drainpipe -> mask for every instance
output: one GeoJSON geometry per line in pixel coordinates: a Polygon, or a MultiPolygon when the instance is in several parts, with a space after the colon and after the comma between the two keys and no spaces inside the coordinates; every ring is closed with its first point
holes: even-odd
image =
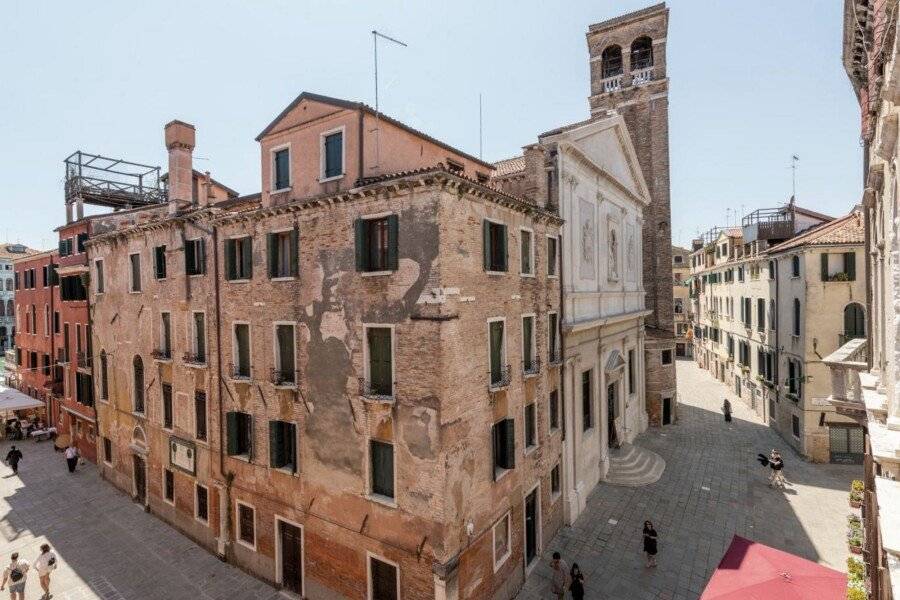
{"type": "MultiPolygon", "coordinates": [[[[775,309],[774,314],[775,336],[775,355],[774,366],[776,387],[775,388],[776,402],[780,404],[781,396],[780,371],[781,345],[780,347],[780,316],[779,312],[780,302],[780,273],[778,257],[775,257],[774,261],[775,271],[775,309]]],[[[768,417],[772,418],[771,413],[768,417]]],[[[763,411],[767,410],[766,406],[763,411]]]]}
{"type": "MultiPolygon", "coordinates": [[[[50,376],[51,382],[55,380],[56,368],[55,337],[55,316],[54,285],[51,278],[50,289],[50,315],[51,323],[49,324],[50,334],[50,357],[51,371],[50,376]]],[[[55,398],[51,383],[50,397],[53,404],[57,404],[57,422],[58,420],[58,399],[55,398]]],[[[52,267],[55,266],[53,262],[51,253],[50,265],[48,267],[48,277],[50,277],[53,271],[52,267]]],[[[48,417],[48,426],[55,426],[53,419],[52,410],[48,417]]]]}
{"type": "Polygon", "coordinates": [[[220,492],[220,530],[217,550],[221,559],[227,562],[230,542],[230,521],[227,517],[230,500],[231,483],[234,477],[230,474],[226,475],[224,467],[224,418],[222,402],[222,385],[221,304],[220,295],[218,225],[213,225],[212,231],[213,251],[214,298],[216,321],[216,367],[217,401],[219,424],[219,475],[223,481],[225,487],[220,492]]]}
{"type": "MultiPolygon", "coordinates": [[[[86,303],[87,303],[88,323],[90,334],[88,341],[90,345],[90,352],[88,358],[91,366],[92,388],[92,392],[96,392],[94,365],[94,351],[97,346],[92,338],[94,337],[93,315],[92,317],[94,305],[90,301],[90,294],[88,293],[86,303]]],[[[102,450],[100,447],[101,442],[99,413],[96,409],[96,405],[99,395],[95,393],[93,399],[92,409],[95,422],[94,424],[95,434],[95,448],[98,464],[102,459],[102,450]]],[[[90,255],[88,255],[88,291],[90,288],[90,255]]],[[[52,301],[52,288],[51,286],[51,303],[52,301]]]]}

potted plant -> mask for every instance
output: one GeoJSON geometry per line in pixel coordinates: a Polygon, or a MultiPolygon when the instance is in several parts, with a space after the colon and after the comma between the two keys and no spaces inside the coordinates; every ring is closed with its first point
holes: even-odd
{"type": "Polygon", "coordinates": [[[868,596],[864,588],[854,587],[848,587],[847,594],[847,600],[867,600],[868,596]]]}
{"type": "Polygon", "coordinates": [[[862,504],[863,499],[864,485],[862,481],[858,480],[854,480],[851,485],[851,489],[849,497],[850,506],[854,508],[860,508],[862,504]]]}
{"type": "Polygon", "coordinates": [[[862,554],[862,537],[851,537],[848,541],[850,551],[854,554],[862,554]]]}

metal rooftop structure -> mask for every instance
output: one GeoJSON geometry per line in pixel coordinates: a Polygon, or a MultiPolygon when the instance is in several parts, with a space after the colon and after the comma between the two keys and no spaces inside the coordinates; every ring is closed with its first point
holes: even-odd
{"type": "Polygon", "coordinates": [[[757,240],[777,240],[788,239],[794,235],[794,215],[793,206],[789,205],[785,207],[758,209],[750,213],[742,218],[742,224],[744,243],[750,243],[757,240]]]}
{"type": "Polygon", "coordinates": [[[167,188],[161,177],[161,167],[148,165],[86,153],[78,150],[65,159],[65,200],[67,207],[77,203],[80,207],[84,203],[116,209],[131,208],[159,204],[167,201],[167,188]]]}

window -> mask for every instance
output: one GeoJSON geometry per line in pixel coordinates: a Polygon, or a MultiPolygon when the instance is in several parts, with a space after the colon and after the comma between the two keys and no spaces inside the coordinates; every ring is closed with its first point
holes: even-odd
{"type": "Polygon", "coordinates": [[[766,308],[764,299],[760,298],[757,301],[757,327],[760,332],[765,330],[766,321],[765,312],[766,308]]]}
{"type": "Polygon", "coordinates": [[[561,492],[561,484],[560,469],[560,465],[557,463],[553,468],[550,475],[551,481],[551,495],[554,497],[558,496],[561,492]]]}
{"type": "Polygon", "coordinates": [[[550,312],[548,315],[548,333],[549,337],[548,342],[548,353],[549,362],[552,364],[559,362],[561,358],[560,356],[559,343],[559,331],[558,314],[554,312],[550,312]]]}
{"type": "Polygon", "coordinates": [[[166,246],[164,245],[154,247],[154,274],[156,279],[164,279],[167,275],[166,252],[166,246]]]}
{"type": "Polygon", "coordinates": [[[54,311],[53,320],[54,323],[53,328],[54,334],[60,334],[60,315],[59,311],[54,311]]]}
{"type": "Polygon", "coordinates": [[[162,407],[162,425],[164,429],[173,429],[173,409],[172,388],[171,384],[163,383],[161,385],[162,407]]]}
{"type": "Polygon", "coordinates": [[[378,273],[398,270],[398,245],[399,219],[397,215],[388,215],[380,218],[363,218],[355,220],[355,250],[357,271],[362,272],[378,273]]]}
{"type": "Polygon", "coordinates": [[[861,304],[857,303],[850,303],[844,309],[844,330],[843,334],[842,345],[851,339],[865,337],[865,321],[864,310],[861,304]]]}
{"type": "Polygon", "coordinates": [[[159,358],[167,359],[171,357],[171,317],[169,312],[161,312],[160,329],[160,339],[159,358]]]}
{"type": "Polygon", "coordinates": [[[185,270],[188,275],[200,275],[205,273],[206,264],[205,247],[205,239],[185,240],[185,270]]]}
{"type": "Polygon", "coordinates": [[[525,229],[520,229],[520,273],[523,275],[534,275],[533,266],[534,259],[533,252],[533,233],[525,229]]]}
{"type": "Polygon", "coordinates": [[[536,406],[533,402],[525,406],[524,415],[525,445],[526,451],[537,446],[536,406]]]}
{"type": "Polygon", "coordinates": [[[523,316],[522,321],[522,342],[523,364],[523,370],[525,374],[536,374],[539,370],[539,365],[535,358],[534,318],[534,316],[523,316]]]}
{"type": "Polygon", "coordinates": [[[111,464],[112,460],[112,444],[110,439],[106,437],[103,437],[103,459],[107,464],[111,464]]]}
{"type": "Polygon", "coordinates": [[[367,379],[368,387],[366,395],[391,397],[393,392],[392,329],[388,327],[366,327],[367,356],[368,360],[367,365],[368,370],[367,379]]]}
{"type": "Polygon", "coordinates": [[[71,237],[66,239],[60,240],[59,245],[59,256],[68,256],[72,254],[73,246],[73,241],[71,237]]]}
{"type": "Polygon", "coordinates": [[[87,291],[80,275],[63,276],[60,283],[60,296],[62,301],[79,301],[87,299],[87,291]]]}
{"type": "MultiPolygon", "coordinates": [[[[85,406],[93,406],[93,387],[92,376],[78,371],[75,374],[75,383],[76,401],[85,406]]],[[[47,370],[49,370],[49,357],[47,363],[47,370]]]]}
{"type": "Polygon", "coordinates": [[[509,384],[509,373],[504,361],[505,355],[505,324],[503,320],[496,320],[489,322],[489,345],[490,385],[493,387],[500,387],[509,384]]]}
{"type": "Polygon", "coordinates": [[[252,456],[252,418],[250,414],[239,412],[226,412],[227,434],[227,453],[231,456],[243,456],[249,460],[252,456]]]}
{"type": "Polygon", "coordinates": [[[801,304],[799,299],[795,298],[793,302],[793,336],[799,336],[801,331],[801,304]]]}
{"type": "Polygon", "coordinates": [[[142,290],[141,283],[141,275],[140,254],[129,254],[130,266],[130,292],[139,292],[142,290]]]}
{"type": "Polygon", "coordinates": [[[744,271],[744,267],[740,266],[737,270],[737,278],[739,282],[743,282],[745,279],[744,271]]]}
{"type": "Polygon", "coordinates": [[[144,373],[142,359],[138,356],[134,356],[133,361],[133,412],[143,414],[145,410],[144,403],[144,373]]]}
{"type": "Polygon", "coordinates": [[[822,281],[855,281],[856,268],[855,252],[847,252],[839,254],[832,254],[824,253],[820,255],[821,259],[821,277],[822,281]]]}
{"type": "Polygon", "coordinates": [[[285,231],[270,233],[267,236],[268,274],[271,279],[297,277],[299,272],[298,259],[298,242],[299,234],[297,229],[285,231]]]}
{"type": "Polygon", "coordinates": [[[484,269],[488,272],[504,272],[508,270],[507,263],[507,225],[496,223],[485,220],[483,223],[483,247],[484,269]]]}
{"type": "Polygon", "coordinates": [[[559,407],[558,390],[553,390],[550,394],[548,403],[549,405],[549,421],[551,430],[559,428],[559,421],[560,414],[559,407]]]}
{"type": "Polygon", "coordinates": [[[321,174],[323,179],[329,179],[339,177],[343,175],[343,131],[336,132],[322,135],[322,155],[323,161],[321,174]]]}
{"type": "Polygon", "coordinates": [[[273,161],[274,191],[286,190],[291,186],[290,170],[290,153],[289,148],[283,148],[273,152],[273,161]]]}
{"type": "Polygon", "coordinates": [[[635,371],[636,367],[635,358],[635,352],[632,348],[627,351],[627,373],[628,393],[631,394],[635,393],[635,371]]]}
{"type": "Polygon", "coordinates": [[[796,415],[792,415],[792,433],[795,438],[800,439],[800,418],[796,415]]]}
{"type": "Polygon", "coordinates": [[[101,350],[100,355],[100,398],[104,400],[108,399],[108,371],[107,356],[104,350],[101,350]]]}
{"type": "Polygon", "coordinates": [[[208,505],[209,505],[207,488],[199,484],[195,484],[195,517],[202,522],[208,522],[209,516],[208,505]]]}
{"type": "Polygon", "coordinates": [[[256,543],[255,530],[255,508],[237,501],[238,535],[238,541],[255,550],[256,543]]]}
{"type": "Polygon", "coordinates": [[[164,476],[164,497],[167,502],[173,504],[175,499],[174,488],[174,472],[167,468],[163,468],[164,476]]]}
{"type": "Polygon", "coordinates": [[[85,250],[85,243],[88,238],[88,233],[79,233],[76,237],[76,245],[78,253],[83,253],[85,250]]]}
{"type": "Polygon", "coordinates": [[[250,379],[250,334],[249,325],[245,323],[238,323],[233,325],[233,352],[232,377],[236,379],[250,379]]]}
{"type": "Polygon", "coordinates": [[[295,368],[295,356],[294,352],[295,338],[294,324],[276,324],[275,329],[276,334],[275,349],[275,361],[276,365],[273,380],[274,385],[292,385],[296,383],[295,368]]]}
{"type": "Polygon", "coordinates": [[[601,75],[603,79],[617,76],[623,74],[623,63],[621,46],[615,45],[611,45],[603,50],[601,57],[601,75]]]}
{"type": "MultiPolygon", "coordinates": [[[[45,304],[44,317],[44,335],[49,337],[51,329],[51,321],[50,310],[49,305],[45,304]]],[[[0,306],[0,316],[2,316],[2,306],[0,306]]]]}
{"type": "Polygon", "coordinates": [[[770,281],[776,279],[776,260],[768,260],[768,273],[770,281]]]}
{"type": "Polygon", "coordinates": [[[679,265],[683,263],[683,257],[679,255],[677,255],[673,257],[674,261],[675,264],[679,264],[679,265]]]}
{"type": "Polygon", "coordinates": [[[370,443],[370,478],[371,494],[394,500],[394,447],[391,443],[372,439],[370,443]]]}
{"type": "Polygon", "coordinates": [[[297,442],[296,425],[290,422],[274,420],[269,422],[269,435],[270,467],[278,469],[284,469],[292,473],[297,473],[297,442]]]}
{"type": "Polygon", "coordinates": [[[493,425],[492,430],[493,471],[495,480],[505,471],[515,468],[515,451],[514,420],[508,418],[497,422],[493,425]]]}
{"type": "Polygon", "coordinates": [[[800,400],[802,397],[802,386],[803,380],[802,367],[802,363],[792,359],[788,359],[788,381],[787,379],[788,394],[796,400],[800,400]]]}
{"type": "Polygon", "coordinates": [[[193,329],[192,362],[201,363],[206,363],[205,317],[205,314],[201,312],[195,312],[193,315],[193,329]]]}
{"type": "Polygon", "coordinates": [[[769,315],[768,313],[769,320],[769,328],[774,331],[776,327],[776,307],[774,299],[770,299],[769,304],[769,315]]]}
{"type": "Polygon", "coordinates": [[[791,258],[792,277],[800,277],[800,257],[796,255],[791,258]]]}
{"type": "Polygon", "coordinates": [[[508,511],[500,520],[496,522],[492,528],[493,544],[493,563],[495,572],[506,560],[511,555],[510,534],[511,527],[510,526],[511,516],[508,511]]]}
{"type": "MultiPolygon", "coordinates": [[[[661,364],[668,365],[672,364],[672,350],[661,350],[661,364]]],[[[716,341],[718,341],[718,329],[716,335],[716,341]]]]}
{"type": "Polygon", "coordinates": [[[547,268],[549,277],[553,277],[557,276],[558,270],[558,238],[549,236],[547,238],[547,268]]]}
{"type": "Polygon", "coordinates": [[[399,572],[397,566],[370,556],[369,559],[369,573],[370,581],[369,600],[398,600],[399,596],[399,572]]]}
{"type": "Polygon", "coordinates": [[[582,405],[583,431],[590,429],[593,425],[593,413],[592,390],[592,370],[587,370],[582,373],[582,405]]]}
{"type": "Polygon", "coordinates": [[[252,237],[247,237],[224,240],[225,279],[230,281],[243,280],[248,280],[252,278],[252,237]]]}
{"type": "Polygon", "coordinates": [[[105,289],[104,282],[104,270],[103,266],[104,264],[103,260],[95,260],[96,282],[96,290],[98,294],[104,293],[105,289]]]}
{"type": "Polygon", "coordinates": [[[205,392],[201,391],[195,391],[195,439],[202,441],[207,441],[207,401],[205,392]]]}

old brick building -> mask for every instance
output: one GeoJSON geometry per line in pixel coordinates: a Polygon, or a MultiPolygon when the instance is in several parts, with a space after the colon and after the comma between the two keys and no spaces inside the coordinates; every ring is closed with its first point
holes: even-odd
{"type": "Polygon", "coordinates": [[[95,219],[89,244],[94,347],[98,357],[97,392],[104,476],[207,548],[278,586],[314,598],[478,598],[515,592],[562,521],[562,417],[558,397],[558,238],[561,221],[552,206],[487,186],[494,167],[357,103],[303,93],[260,134],[262,193],[239,197],[222,196],[212,180],[192,177],[193,126],[174,121],[166,127],[169,168],[168,204],[123,211],[95,219]]]}
{"type": "Polygon", "coordinates": [[[647,308],[653,310],[646,320],[645,356],[647,405],[651,423],[659,424],[667,411],[673,420],[676,416],[676,381],[673,357],[675,349],[673,313],[668,124],[668,86],[666,54],[668,10],[663,2],[656,5],[589,26],[587,38],[590,57],[591,83],[590,109],[593,117],[601,117],[612,109],[624,117],[650,193],[651,202],[644,212],[642,253],[643,277],[647,308]]]}

